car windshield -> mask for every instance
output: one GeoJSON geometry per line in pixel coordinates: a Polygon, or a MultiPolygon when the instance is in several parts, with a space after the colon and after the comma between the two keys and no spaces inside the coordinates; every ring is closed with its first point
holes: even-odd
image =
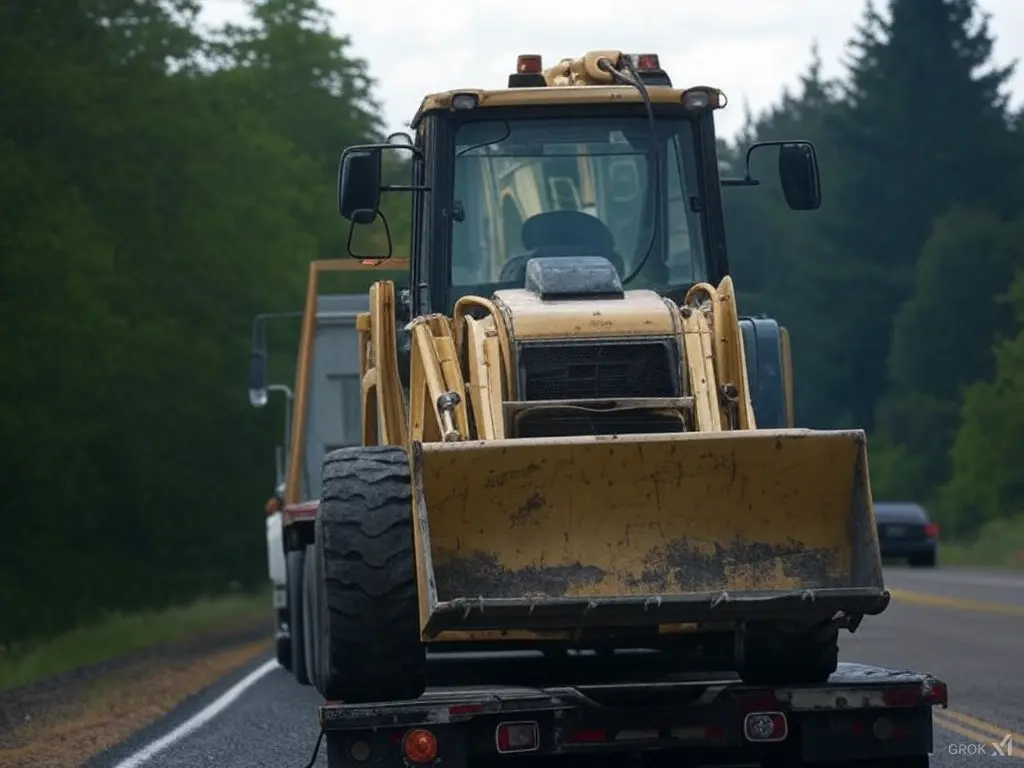
{"type": "Polygon", "coordinates": [[[454,189],[451,273],[454,294],[486,293],[501,287],[522,287],[526,259],[532,256],[600,255],[609,258],[625,281],[643,264],[628,288],[648,288],[664,293],[705,280],[706,270],[700,223],[691,121],[684,118],[659,118],[656,123],[661,173],[650,174],[651,123],[644,117],[578,117],[471,121],[457,129],[454,189]],[[663,187],[657,237],[652,239],[656,177],[663,187]]]}

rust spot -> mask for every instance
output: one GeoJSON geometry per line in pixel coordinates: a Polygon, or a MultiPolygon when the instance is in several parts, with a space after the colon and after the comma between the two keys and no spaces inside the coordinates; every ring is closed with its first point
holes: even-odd
{"type": "Polygon", "coordinates": [[[539,492],[535,492],[517,509],[510,516],[510,523],[512,527],[519,527],[535,522],[534,513],[545,505],[545,499],[539,492]]]}
{"type": "Polygon", "coordinates": [[[537,566],[518,569],[506,569],[492,553],[477,552],[470,555],[444,558],[444,563],[438,566],[435,571],[438,598],[442,601],[472,597],[497,598],[562,597],[571,589],[590,584],[596,584],[605,578],[606,572],[600,568],[579,563],[549,567],[537,566]]]}

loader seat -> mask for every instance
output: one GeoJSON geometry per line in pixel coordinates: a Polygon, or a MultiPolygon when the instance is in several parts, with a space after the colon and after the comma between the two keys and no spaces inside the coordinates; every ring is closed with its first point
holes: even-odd
{"type": "Polygon", "coordinates": [[[616,253],[612,233],[602,221],[588,214],[573,210],[562,210],[539,213],[528,218],[522,225],[521,240],[528,253],[511,257],[502,271],[501,280],[520,283],[524,281],[527,262],[532,258],[543,257],[599,256],[609,260],[621,277],[624,270],[623,259],[616,253]]]}

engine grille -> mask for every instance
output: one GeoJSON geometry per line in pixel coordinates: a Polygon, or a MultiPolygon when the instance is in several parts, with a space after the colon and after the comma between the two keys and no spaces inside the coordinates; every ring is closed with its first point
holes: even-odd
{"type": "Polygon", "coordinates": [[[653,397],[677,397],[681,395],[678,348],[673,338],[637,341],[533,342],[522,343],[518,348],[519,399],[525,401],[628,398],[653,397]]]}

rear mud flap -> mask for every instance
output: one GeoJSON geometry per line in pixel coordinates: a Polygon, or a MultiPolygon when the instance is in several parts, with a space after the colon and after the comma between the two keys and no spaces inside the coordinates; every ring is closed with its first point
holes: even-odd
{"type": "Polygon", "coordinates": [[[738,432],[588,437],[413,445],[413,475],[421,590],[421,623],[425,638],[450,629],[552,630],[585,626],[638,627],[674,622],[729,621],[882,612],[890,599],[883,585],[867,471],[864,433],[860,431],[759,430],[738,432]]]}

